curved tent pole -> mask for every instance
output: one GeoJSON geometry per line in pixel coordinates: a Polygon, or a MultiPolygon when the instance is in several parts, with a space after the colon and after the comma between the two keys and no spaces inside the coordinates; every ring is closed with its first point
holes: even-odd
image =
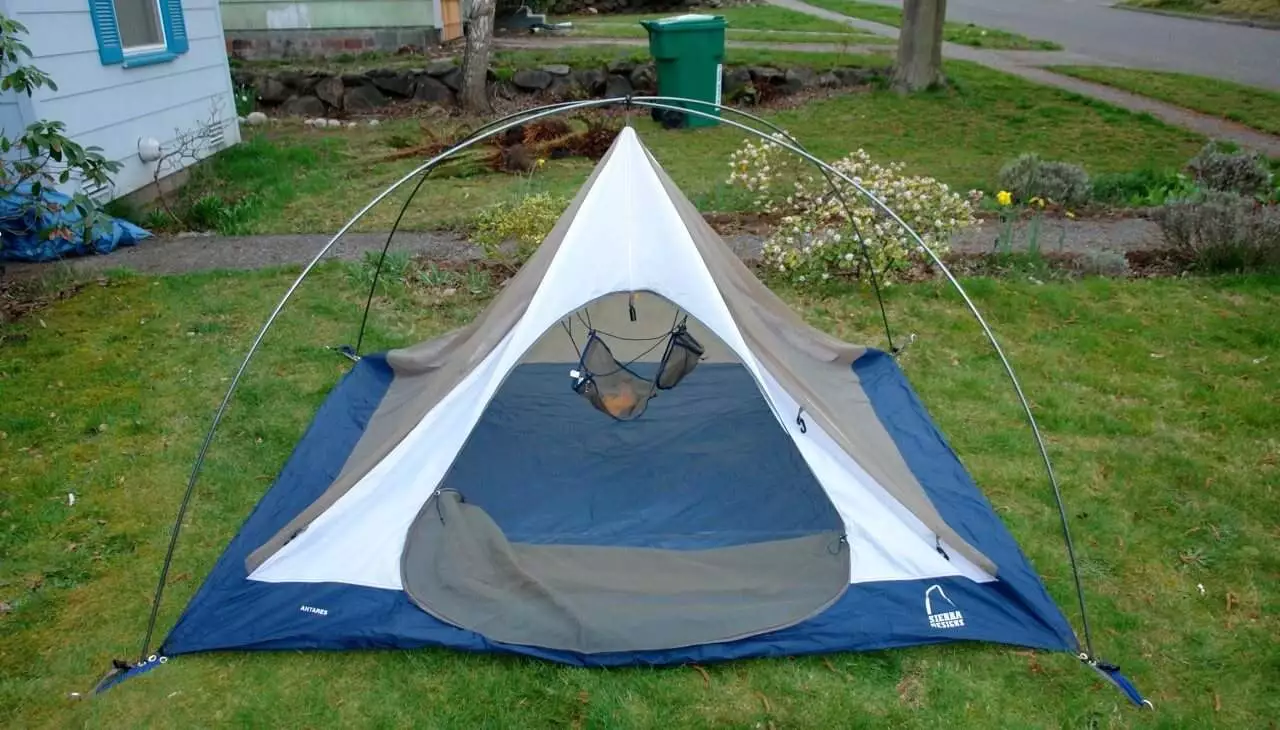
{"type": "MultiPolygon", "coordinates": [[[[699,110],[664,103],[668,101],[692,102],[749,116],[733,108],[708,102],[670,97],[635,97],[627,96],[550,105],[532,110],[512,121],[485,127],[483,132],[473,135],[407,173],[387,187],[354,215],[307,263],[272,311],[255,338],[235,374],[215,414],[192,469],[172,530],[158,582],[139,659],[140,664],[147,659],[168,573],[183,520],[209,448],[236,389],[269,330],[302,283],[334,245],[359,221],[386,198],[414,177],[426,174],[445,159],[476,143],[521,123],[571,110],[605,106],[622,103],[694,114],[736,127],[783,147],[850,185],[901,226],[940,270],[960,295],[1000,359],[1022,405],[1040,451],[1060,513],[1065,542],[1071,562],[1089,657],[1093,652],[1083,594],[1061,492],[1033,412],[1009,361],[983,316],[948,267],[896,213],[860,184],[800,147],[767,135],[761,131],[736,120],[722,118],[699,110]]],[[[776,130],[776,126],[755,118],[776,130]]]]}
{"type": "MultiPolygon", "coordinates": [[[[478,136],[467,139],[424,163],[400,178],[376,196],[349,220],[310,260],[287,290],[268,317],[252,343],[231,382],[216,412],[198,454],[190,476],[174,523],[157,585],[138,662],[144,662],[147,658],[169,569],[176,547],[181,525],[212,440],[239,383],[270,328],[305,279],[335,244],[358,222],[387,197],[415,176],[424,175],[443,160],[483,139],[515,126],[518,122],[509,122],[478,136]]],[[[530,119],[551,115],[565,110],[615,103],[620,100],[608,99],[604,100],[589,100],[556,107],[530,117],[530,119]]]]}
{"type": "MultiPolygon", "coordinates": [[[[944,275],[959,294],[981,328],[1000,360],[1021,404],[1037,445],[1059,510],[1064,540],[1070,562],[1079,605],[1086,648],[1089,658],[1094,655],[1084,596],[1065,507],[1060,488],[1042,435],[1027,398],[1010,362],[989,325],[956,277],[936,253],[926,245],[919,235],[889,207],[859,183],[801,148],[775,138],[774,142],[800,156],[850,185],[901,226],[944,275]]],[[[647,101],[646,98],[632,99],[633,103],[667,109],[676,109],[719,121],[762,136],[759,131],[735,121],[692,109],[647,101]]],[[[698,102],[710,106],[710,102],[698,102]]]]}

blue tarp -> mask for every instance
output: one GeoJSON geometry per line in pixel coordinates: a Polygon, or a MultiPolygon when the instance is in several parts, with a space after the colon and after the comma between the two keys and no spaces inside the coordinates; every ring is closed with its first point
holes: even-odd
{"type": "Polygon", "coordinates": [[[153,235],[149,232],[127,221],[110,217],[96,226],[86,237],[83,227],[83,217],[75,206],[71,205],[71,197],[50,189],[43,190],[41,195],[46,212],[38,216],[29,185],[20,187],[15,193],[0,198],[0,235],[4,239],[0,249],[0,260],[35,262],[45,262],[78,255],[110,253],[120,246],[131,246],[153,235]]]}

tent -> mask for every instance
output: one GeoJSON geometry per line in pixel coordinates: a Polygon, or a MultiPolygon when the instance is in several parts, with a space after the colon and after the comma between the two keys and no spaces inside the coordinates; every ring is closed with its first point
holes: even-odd
{"type": "Polygon", "coordinates": [[[1023,553],[948,445],[890,353],[842,342],[808,325],[758,280],[697,213],[629,127],[625,128],[535,255],[470,325],[427,342],[359,358],[328,397],[276,481],[253,511],[162,644],[161,656],[230,649],[328,649],[440,647],[529,655],[582,666],[680,663],[895,647],[957,641],[985,641],[1079,653],[1077,637],[1023,553]]]}

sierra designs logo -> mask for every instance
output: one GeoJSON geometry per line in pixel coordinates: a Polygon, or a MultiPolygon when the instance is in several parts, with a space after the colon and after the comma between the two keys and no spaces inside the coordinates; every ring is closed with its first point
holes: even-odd
{"type": "Polygon", "coordinates": [[[925,607],[930,626],[936,629],[945,629],[963,627],[965,624],[963,615],[951,600],[947,597],[941,586],[936,584],[929,587],[925,593],[925,607]],[[936,607],[938,612],[935,612],[935,606],[932,600],[932,596],[935,592],[941,600],[936,607]]]}

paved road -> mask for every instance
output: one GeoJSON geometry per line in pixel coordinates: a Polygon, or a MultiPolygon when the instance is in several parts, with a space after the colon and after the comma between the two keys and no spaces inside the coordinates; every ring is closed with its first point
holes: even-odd
{"type": "MultiPolygon", "coordinates": [[[[1018,32],[1028,36],[1056,41],[1072,52],[1125,66],[1190,73],[1235,81],[1255,86],[1280,90],[1280,31],[1127,11],[1110,7],[1116,0],[948,0],[948,19],[1018,32]]],[[[901,6],[901,0],[865,0],[886,5],[901,6]]]]}

